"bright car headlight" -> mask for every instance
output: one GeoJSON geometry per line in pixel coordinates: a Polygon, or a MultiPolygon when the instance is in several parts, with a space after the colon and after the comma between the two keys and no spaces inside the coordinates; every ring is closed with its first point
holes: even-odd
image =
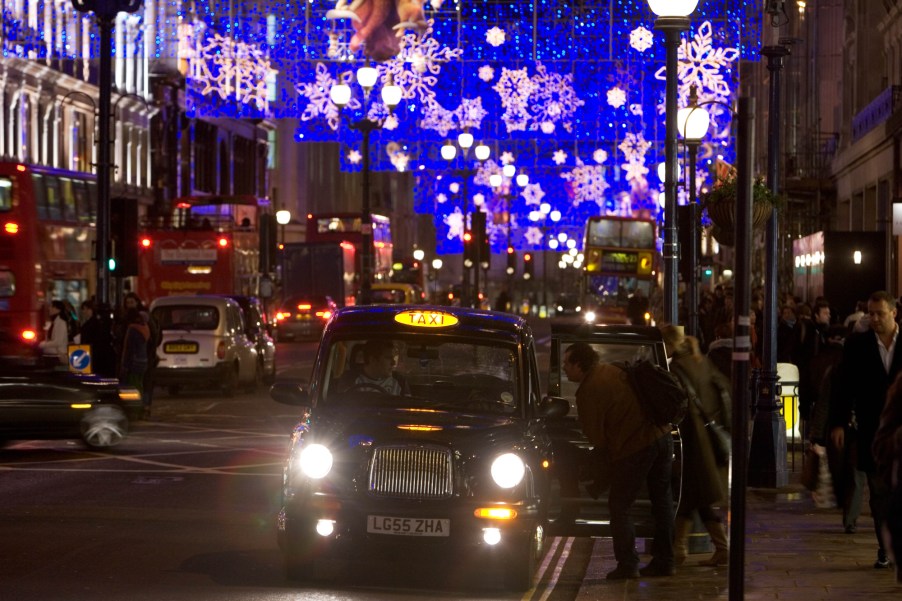
{"type": "Polygon", "coordinates": [[[493,479],[497,485],[503,488],[512,488],[521,482],[525,474],[525,466],[522,460],[516,454],[508,453],[502,455],[495,459],[491,467],[491,474],[493,479]]]}
{"type": "Polygon", "coordinates": [[[596,315],[594,311],[589,310],[584,314],[584,318],[586,322],[594,322],[596,318],[596,315]]]}
{"type": "Polygon", "coordinates": [[[313,479],[320,479],[326,476],[331,469],[333,462],[333,458],[331,453],[328,448],[320,444],[312,444],[303,448],[300,453],[298,458],[300,470],[307,476],[313,479]]]}

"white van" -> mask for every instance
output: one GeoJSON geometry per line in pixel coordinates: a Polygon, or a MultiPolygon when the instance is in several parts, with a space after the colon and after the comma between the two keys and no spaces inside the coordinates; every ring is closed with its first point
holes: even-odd
{"type": "Polygon", "coordinates": [[[159,360],[155,381],[156,385],[167,387],[170,395],[177,395],[183,386],[218,388],[227,396],[233,396],[237,388],[243,386],[252,389],[262,382],[264,374],[254,342],[247,337],[243,314],[238,303],[231,298],[219,296],[185,295],[157,298],[151,305],[151,314],[160,326],[162,338],[158,351],[159,360]]]}

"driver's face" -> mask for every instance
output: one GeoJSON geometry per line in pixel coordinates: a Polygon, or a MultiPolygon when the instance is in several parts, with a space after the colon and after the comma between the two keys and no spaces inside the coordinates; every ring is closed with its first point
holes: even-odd
{"type": "Polygon", "coordinates": [[[369,362],[365,365],[365,371],[368,376],[375,379],[390,377],[395,364],[395,360],[393,351],[389,350],[381,353],[376,357],[370,358],[369,362]]]}

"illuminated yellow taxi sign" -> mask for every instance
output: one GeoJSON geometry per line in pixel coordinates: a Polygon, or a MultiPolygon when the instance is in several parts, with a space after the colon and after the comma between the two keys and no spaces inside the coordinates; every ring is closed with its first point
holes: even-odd
{"type": "Polygon", "coordinates": [[[405,311],[395,315],[394,320],[398,323],[411,326],[427,328],[442,328],[456,325],[459,321],[457,317],[451,314],[437,311],[420,311],[413,310],[409,311],[405,311]]]}

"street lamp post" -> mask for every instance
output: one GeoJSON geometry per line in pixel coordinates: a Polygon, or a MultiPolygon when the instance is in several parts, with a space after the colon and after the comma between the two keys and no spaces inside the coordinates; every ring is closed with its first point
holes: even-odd
{"type": "MultiPolygon", "coordinates": [[[[461,305],[474,306],[478,303],[481,242],[473,239],[473,231],[469,206],[468,189],[468,180],[475,174],[475,170],[467,167],[466,163],[469,151],[473,146],[475,137],[466,129],[458,135],[457,142],[462,151],[464,167],[453,171],[463,179],[462,195],[463,199],[463,233],[464,249],[462,263],[461,305]],[[471,268],[474,275],[474,288],[471,295],[469,284],[471,268]],[[469,258],[466,252],[468,241],[473,255],[469,258]]],[[[449,140],[441,147],[441,156],[450,163],[457,157],[457,147],[449,140]]],[[[491,151],[487,145],[481,143],[473,150],[478,161],[482,162],[488,159],[491,151]]]]}
{"type": "Polygon", "coordinates": [[[98,302],[104,305],[109,304],[110,286],[110,188],[111,158],[112,68],[112,33],[114,20],[120,12],[135,13],[140,7],[143,0],[71,0],[73,8],[80,12],[94,12],[96,17],[100,34],[98,97],[98,161],[96,167],[98,202],[97,211],[97,234],[96,245],[97,285],[96,294],[98,302]]]}
{"type": "Polygon", "coordinates": [[[676,217],[677,197],[677,107],[678,85],[678,53],[681,33],[689,29],[690,23],[689,16],[696,8],[699,0],[648,0],[649,5],[656,18],[654,28],[663,31],[665,35],[666,58],[665,101],[665,157],[666,169],[664,187],[665,198],[664,215],[665,236],[663,249],[664,267],[664,320],[674,324],[678,323],[678,284],[679,244],[677,234],[676,217]]]}
{"type": "Polygon", "coordinates": [[[689,203],[689,245],[687,258],[691,273],[687,288],[688,316],[687,328],[690,335],[699,337],[698,304],[699,300],[698,287],[698,265],[699,235],[698,228],[699,214],[697,198],[696,167],[698,148],[709,127],[710,117],[706,110],[698,107],[697,88],[693,85],[690,92],[689,105],[678,112],[679,130],[683,137],[688,153],[688,178],[690,198],[689,203]]]}
{"type": "Polygon", "coordinates": [[[285,227],[291,220],[291,215],[290,211],[285,209],[277,210],[275,216],[277,222],[280,226],[280,240],[279,244],[284,247],[285,241],[285,227]]]}
{"type": "MultiPolygon", "coordinates": [[[[361,152],[362,156],[362,175],[361,250],[360,254],[361,276],[360,304],[369,304],[371,300],[371,290],[374,266],[372,219],[370,203],[370,133],[383,128],[383,121],[371,119],[365,116],[359,120],[351,122],[349,126],[362,134],[361,152]]],[[[357,70],[356,76],[357,82],[364,92],[364,114],[366,114],[367,104],[371,91],[377,83],[378,70],[370,65],[369,61],[357,70]]],[[[390,112],[400,103],[402,92],[401,87],[394,85],[390,74],[380,93],[384,104],[390,112]]],[[[331,86],[330,100],[341,110],[350,102],[351,94],[350,86],[344,82],[331,86]]]]}
{"type": "MultiPolygon", "coordinates": [[[[778,214],[773,208],[765,234],[765,303],[763,315],[762,368],[759,373],[755,416],[752,434],[749,473],[749,481],[752,486],[778,488],[788,484],[788,476],[786,450],[786,423],[775,393],[778,380],[776,367],[777,293],[777,260],[778,214]]],[[[775,195],[779,190],[780,125],[780,75],[785,57],[789,55],[789,49],[782,45],[762,47],[762,54],[768,58],[767,68],[770,73],[769,90],[767,184],[775,195]]]]}

